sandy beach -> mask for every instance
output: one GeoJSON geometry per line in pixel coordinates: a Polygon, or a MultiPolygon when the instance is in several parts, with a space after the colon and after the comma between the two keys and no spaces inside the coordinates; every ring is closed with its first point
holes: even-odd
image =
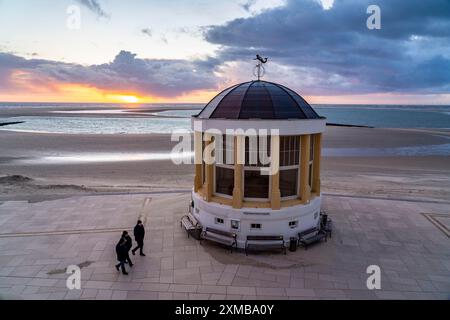
{"type": "MultiPolygon", "coordinates": [[[[168,190],[191,189],[194,169],[192,165],[174,165],[170,159],[160,160],[149,160],[153,154],[168,154],[177,142],[171,142],[170,135],[162,134],[109,134],[105,135],[32,133],[8,131],[0,131],[0,184],[0,200],[22,200],[39,201],[69,196],[74,194],[124,192],[142,192],[168,190]],[[7,177],[16,174],[20,177],[7,177]]],[[[324,137],[324,157],[322,171],[323,193],[345,194],[381,197],[419,199],[429,199],[447,201],[450,197],[450,165],[449,156],[441,155],[424,156],[420,155],[395,156],[395,155],[346,156],[345,152],[350,149],[383,148],[423,147],[448,144],[450,131],[443,129],[392,129],[328,127],[324,137]],[[326,149],[344,153],[337,156],[326,155],[326,149]]],[[[23,110],[23,114],[42,115],[50,110],[42,110],[23,110]]],[[[17,115],[17,110],[3,110],[1,116],[17,115]]]]}
{"type": "MultiPolygon", "coordinates": [[[[187,235],[179,222],[186,212],[194,177],[194,165],[174,165],[169,156],[174,144],[169,134],[67,134],[24,132],[0,130],[0,213],[3,222],[0,226],[0,299],[127,299],[166,300],[209,299],[213,300],[282,299],[448,299],[450,264],[448,258],[448,213],[450,194],[450,157],[446,153],[450,132],[445,129],[393,129],[338,127],[328,126],[324,135],[321,179],[323,196],[323,208],[332,216],[334,227],[333,236],[326,242],[308,249],[289,253],[281,258],[278,252],[258,254],[231,253],[208,241],[202,244],[187,235]],[[146,257],[133,257],[135,265],[127,278],[116,271],[113,244],[122,230],[131,230],[137,218],[144,220],[150,237],[146,241],[146,257]],[[82,266],[82,290],[67,290],[65,268],[74,264],[82,266]],[[367,265],[382,266],[382,290],[366,290],[367,265]],[[432,155],[421,151],[433,149],[445,150],[432,155]]],[[[50,116],[41,110],[28,110],[39,116],[50,116]]]]}
{"type": "MultiPolygon", "coordinates": [[[[0,1],[0,88],[0,300],[114,300],[144,300],[144,308],[173,319],[196,318],[246,318],[283,319],[308,312],[308,303],[293,300],[450,300],[450,36],[450,0],[420,1],[377,1],[306,0],[302,1],[134,1],[132,6],[124,1],[81,0],[69,1],[0,1]]],[[[105,308],[103,302],[98,312],[128,313],[132,306],[105,308]]],[[[340,306],[319,309],[335,316],[340,306]]],[[[86,315],[87,308],[70,308],[86,315]]],[[[396,303],[403,311],[415,309],[396,303]]],[[[342,313],[349,315],[347,302],[342,313]]],[[[310,311],[318,312],[315,302],[310,311]]],[[[17,311],[17,301],[10,308],[17,311]]]]}

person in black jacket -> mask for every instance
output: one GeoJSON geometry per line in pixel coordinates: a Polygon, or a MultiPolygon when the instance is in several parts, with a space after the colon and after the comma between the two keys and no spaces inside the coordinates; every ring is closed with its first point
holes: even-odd
{"type": "Polygon", "coordinates": [[[129,254],[130,249],[131,251],[132,245],[132,239],[128,233],[127,231],[123,231],[122,238],[126,239],[125,240],[125,245],[127,250],[126,253],[126,260],[130,267],[134,266],[131,260],[129,254]]]}
{"type": "Polygon", "coordinates": [[[132,250],[132,254],[134,255],[138,248],[139,250],[140,248],[140,256],[145,256],[145,254],[143,252],[144,240],[145,234],[145,230],[141,220],[139,220],[138,219],[137,224],[134,228],[134,236],[138,246],[132,250]]]}
{"type": "Polygon", "coordinates": [[[119,263],[115,266],[117,270],[118,271],[119,271],[119,267],[121,267],[122,272],[124,275],[128,275],[125,268],[125,263],[127,255],[127,253],[126,240],[122,237],[119,241],[116,246],[117,261],[118,259],[119,263]]]}

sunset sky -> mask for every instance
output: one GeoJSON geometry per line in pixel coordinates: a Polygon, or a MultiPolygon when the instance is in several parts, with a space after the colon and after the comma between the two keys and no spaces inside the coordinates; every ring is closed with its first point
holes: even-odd
{"type": "Polygon", "coordinates": [[[170,1],[142,0],[0,0],[0,101],[45,102],[117,102],[121,103],[150,102],[206,102],[220,90],[235,83],[253,79],[253,59],[256,53],[269,57],[264,80],[282,83],[297,91],[312,103],[435,104],[450,104],[450,1],[396,0],[224,0],[220,1],[200,0],[174,0],[170,1]],[[370,30],[366,27],[367,7],[375,3],[381,8],[381,30],[370,30]],[[77,7],[80,13],[78,21],[77,7]]]}

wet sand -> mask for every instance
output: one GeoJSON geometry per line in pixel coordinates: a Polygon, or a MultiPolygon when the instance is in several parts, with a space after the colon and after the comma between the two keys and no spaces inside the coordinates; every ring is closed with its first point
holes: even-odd
{"type": "MultiPolygon", "coordinates": [[[[177,142],[171,142],[170,135],[147,134],[139,135],[75,135],[0,131],[0,176],[17,175],[30,178],[32,180],[8,179],[0,180],[0,200],[26,200],[37,201],[67,196],[73,194],[103,192],[146,192],[160,190],[191,189],[194,169],[192,165],[174,165],[171,160],[141,160],[117,161],[113,159],[109,161],[60,162],[55,162],[54,159],[63,156],[72,156],[113,155],[124,160],[131,155],[159,153],[169,153],[177,142]]],[[[417,199],[430,199],[448,201],[450,197],[450,156],[344,156],[323,158],[322,177],[323,192],[330,193],[417,199]]],[[[450,136],[450,132],[446,130],[381,129],[328,127],[324,137],[324,148],[389,148],[448,144],[450,136]]]]}
{"type": "Polygon", "coordinates": [[[0,117],[6,119],[11,117],[28,116],[58,116],[77,117],[81,116],[86,117],[98,117],[99,115],[98,111],[100,111],[102,116],[106,117],[116,115],[119,113],[121,117],[152,117],[152,113],[170,110],[201,110],[204,105],[200,104],[170,104],[170,107],[166,106],[163,104],[146,104],[145,106],[135,105],[106,104],[103,108],[97,107],[101,104],[92,104],[92,107],[88,104],[71,104],[59,108],[57,104],[53,105],[42,104],[44,105],[40,107],[33,107],[27,106],[0,108],[0,117]]]}

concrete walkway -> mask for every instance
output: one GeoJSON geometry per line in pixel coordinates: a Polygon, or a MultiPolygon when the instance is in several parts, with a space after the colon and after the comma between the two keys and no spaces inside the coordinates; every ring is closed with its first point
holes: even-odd
{"type": "Polygon", "coordinates": [[[35,203],[9,201],[0,205],[0,294],[2,298],[27,299],[322,299],[450,299],[450,240],[445,231],[450,229],[450,204],[426,203],[354,197],[324,196],[324,207],[333,219],[335,228],[332,239],[305,250],[301,249],[284,255],[278,253],[249,255],[228,251],[205,241],[203,245],[191,238],[180,228],[179,219],[188,209],[189,193],[169,194],[108,195],[79,197],[35,203]],[[131,230],[138,217],[144,218],[147,232],[145,247],[146,257],[131,256],[135,264],[127,277],[117,272],[113,266],[116,262],[114,247],[123,229],[131,230]],[[74,264],[81,265],[81,290],[67,290],[65,268],[74,264]],[[381,269],[381,290],[368,290],[366,268],[370,265],[378,265],[381,269]]]}

